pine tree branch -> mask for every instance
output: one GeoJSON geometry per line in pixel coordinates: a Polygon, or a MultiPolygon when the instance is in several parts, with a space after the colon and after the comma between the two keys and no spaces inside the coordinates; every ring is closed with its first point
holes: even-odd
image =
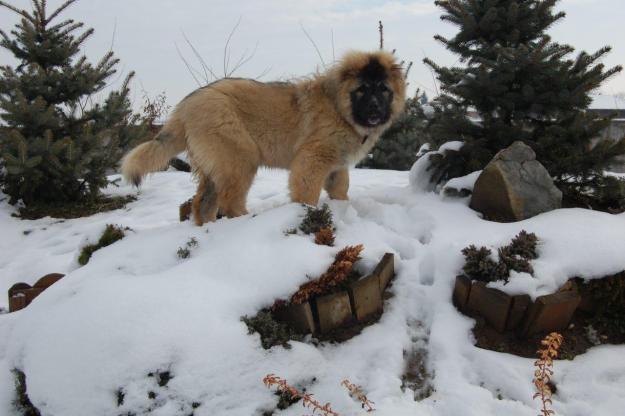
{"type": "Polygon", "coordinates": [[[0,0],[0,6],[2,6],[9,9],[14,12],[22,16],[30,22],[34,24],[36,21],[34,17],[25,10],[23,9],[19,9],[14,6],[10,4],[0,0]]]}
{"type": "Polygon", "coordinates": [[[57,34],[57,37],[61,38],[69,34],[79,28],[83,27],[85,23],[78,22],[74,23],[72,20],[72,23],[67,27],[61,31],[57,34]]]}
{"type": "Polygon", "coordinates": [[[85,42],[84,41],[94,33],[94,29],[92,28],[90,28],[77,38],[74,40],[73,45],[77,45],[75,46],[77,47],[85,42]]]}
{"type": "Polygon", "coordinates": [[[5,32],[1,29],[0,30],[0,35],[3,39],[3,43],[5,47],[10,45],[11,44],[11,40],[10,39],[5,32]]]}
{"type": "Polygon", "coordinates": [[[46,24],[54,19],[62,12],[71,5],[78,0],[68,0],[64,3],[53,12],[47,19],[46,24]]]}
{"type": "Polygon", "coordinates": [[[52,26],[47,29],[51,32],[56,32],[62,29],[68,25],[73,24],[75,21],[73,19],[69,19],[67,20],[53,26],[52,26]]]}
{"type": "Polygon", "coordinates": [[[39,22],[41,26],[42,30],[46,25],[46,0],[33,0],[33,5],[35,8],[35,16],[39,22]]]}

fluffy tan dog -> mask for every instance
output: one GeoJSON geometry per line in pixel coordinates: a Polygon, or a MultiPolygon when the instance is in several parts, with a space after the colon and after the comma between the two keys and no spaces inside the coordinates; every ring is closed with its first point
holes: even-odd
{"type": "Polygon", "coordinates": [[[405,82],[402,70],[391,53],[379,52],[351,52],[326,72],[295,83],[265,83],[244,79],[224,79],[197,90],[181,101],[157,137],[133,149],[123,160],[122,171],[125,178],[138,186],[146,173],[162,170],[177,153],[187,150],[199,183],[193,204],[194,221],[199,225],[216,219],[218,211],[230,218],[246,214],[246,197],[259,166],[264,166],[290,169],[289,185],[291,200],[315,206],[324,187],[332,199],[347,199],[349,180],[348,168],[366,156],[384,131],[403,110],[405,99],[405,82]]]}

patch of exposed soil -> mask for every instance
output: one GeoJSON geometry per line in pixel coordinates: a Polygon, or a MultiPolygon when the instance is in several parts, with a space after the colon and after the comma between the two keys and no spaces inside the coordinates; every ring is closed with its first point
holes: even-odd
{"type": "MultiPolygon", "coordinates": [[[[585,353],[590,347],[606,344],[625,344],[625,338],[622,334],[615,332],[609,333],[604,330],[596,329],[593,325],[592,315],[581,311],[577,311],[569,327],[564,330],[558,332],[564,336],[564,342],[560,349],[559,359],[572,359],[576,356],[585,353]]],[[[527,358],[535,358],[542,339],[546,336],[547,332],[537,334],[527,337],[522,337],[513,332],[500,333],[486,323],[482,317],[476,317],[476,324],[473,330],[477,346],[481,348],[499,352],[508,353],[527,358]]]]}
{"type": "Polygon", "coordinates": [[[18,213],[12,216],[27,220],[36,220],[48,216],[55,218],[71,219],[90,216],[95,214],[124,208],[128,203],[136,201],[136,197],[132,195],[124,196],[107,196],[99,198],[94,201],[90,201],[61,204],[39,205],[31,207],[26,207],[20,208],[18,213]]]}

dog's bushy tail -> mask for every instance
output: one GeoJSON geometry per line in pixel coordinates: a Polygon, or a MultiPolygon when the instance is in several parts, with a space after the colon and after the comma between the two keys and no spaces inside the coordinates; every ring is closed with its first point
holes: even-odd
{"type": "Polygon", "coordinates": [[[137,186],[139,186],[144,176],[149,173],[162,170],[166,167],[171,159],[186,148],[185,132],[182,124],[174,120],[170,120],[163,128],[153,140],[144,143],[136,147],[125,156],[122,161],[121,171],[125,179],[137,186]]]}

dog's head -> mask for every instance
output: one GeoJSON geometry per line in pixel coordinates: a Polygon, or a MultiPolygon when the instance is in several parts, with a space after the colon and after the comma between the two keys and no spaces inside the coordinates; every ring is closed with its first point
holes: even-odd
{"type": "Polygon", "coordinates": [[[393,54],[381,51],[375,52],[352,52],[347,54],[337,65],[334,70],[334,75],[338,82],[337,98],[341,115],[360,132],[364,134],[383,130],[389,126],[403,111],[405,101],[406,87],[402,67],[397,64],[393,54]]]}

